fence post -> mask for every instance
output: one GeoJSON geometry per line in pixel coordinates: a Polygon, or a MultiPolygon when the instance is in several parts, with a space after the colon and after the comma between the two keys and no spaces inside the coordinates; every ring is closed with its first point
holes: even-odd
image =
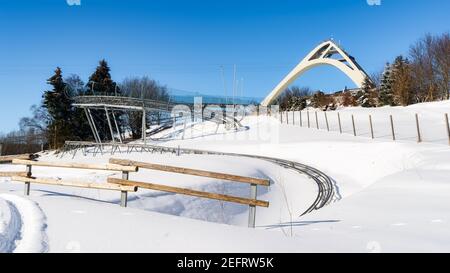
{"type": "MultiPolygon", "coordinates": [[[[127,198],[128,192],[126,191],[121,191],[121,204],[120,202],[121,207],[127,207],[127,198]]],[[[127,171],[123,171],[122,174],[122,179],[127,180],[129,179],[129,172],[127,171]]]]}
{"type": "Polygon", "coordinates": [[[446,125],[448,137],[449,144],[450,146],[450,127],[448,113],[445,114],[446,125]]]}
{"type": "MultiPolygon", "coordinates": [[[[249,212],[248,227],[251,228],[255,228],[256,214],[256,206],[252,205],[249,205],[249,212]]],[[[257,184],[251,184],[250,193],[250,198],[256,200],[257,198],[257,184]]]]}
{"type": "Polygon", "coordinates": [[[289,111],[286,111],[286,123],[288,126],[289,122],[289,111]]]}
{"type": "Polygon", "coordinates": [[[294,126],[295,124],[295,109],[293,112],[293,118],[292,116],[293,124],[294,126]]]}
{"type": "MultiPolygon", "coordinates": [[[[26,174],[27,178],[31,178],[32,176],[32,165],[26,165],[26,174]]],[[[24,195],[29,196],[30,194],[30,182],[25,182],[24,195]]]]}
{"type": "Polygon", "coordinates": [[[283,112],[280,113],[280,119],[282,125],[283,123],[283,112]]]}
{"type": "Polygon", "coordinates": [[[369,121],[370,125],[371,135],[372,139],[374,139],[374,133],[372,120],[372,116],[370,114],[369,116],[369,121]]]}
{"type": "Polygon", "coordinates": [[[307,110],[307,118],[308,128],[310,128],[310,119],[309,110],[307,110]]]}
{"type": "Polygon", "coordinates": [[[355,123],[354,119],[354,115],[352,113],[351,117],[352,119],[352,123],[354,136],[357,136],[356,131],[355,123]]]}
{"type": "Polygon", "coordinates": [[[329,124],[327,116],[327,112],[325,111],[324,110],[325,119],[326,123],[327,131],[330,131],[329,124]]]}
{"type": "Polygon", "coordinates": [[[394,125],[393,121],[393,117],[394,116],[390,115],[390,120],[391,126],[392,136],[394,141],[396,140],[395,133],[394,125]]]}
{"type": "Polygon", "coordinates": [[[339,112],[337,113],[338,117],[338,121],[340,134],[342,134],[342,129],[341,122],[340,113],[339,112]]]}
{"type": "Polygon", "coordinates": [[[419,118],[417,112],[415,115],[416,123],[416,125],[418,137],[418,143],[421,143],[422,142],[421,131],[420,133],[419,118]]]}
{"type": "Polygon", "coordinates": [[[317,129],[319,129],[318,116],[317,111],[315,111],[315,116],[317,129]]]}
{"type": "Polygon", "coordinates": [[[300,119],[300,127],[303,127],[302,118],[302,112],[301,109],[299,113],[300,119]]]}
{"type": "Polygon", "coordinates": [[[177,150],[177,156],[180,156],[180,145],[178,145],[177,150]]]}

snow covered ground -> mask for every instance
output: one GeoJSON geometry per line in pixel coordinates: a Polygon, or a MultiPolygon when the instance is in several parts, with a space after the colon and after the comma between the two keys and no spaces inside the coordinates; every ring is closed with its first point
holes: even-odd
{"type": "MultiPolygon", "coordinates": [[[[387,137],[373,140],[365,136],[355,137],[351,135],[306,128],[295,125],[280,124],[276,118],[249,116],[242,121],[244,128],[236,132],[217,127],[212,123],[197,124],[185,132],[183,140],[178,127],[153,136],[152,144],[276,157],[295,161],[316,167],[336,180],[341,200],[303,217],[298,217],[313,201],[317,195],[317,186],[311,179],[296,172],[262,160],[227,156],[154,154],[145,153],[117,154],[111,157],[123,158],[258,177],[270,178],[273,183],[267,190],[260,186],[258,199],[270,201],[270,208],[257,208],[257,226],[255,230],[246,228],[248,207],[238,205],[153,191],[142,190],[130,195],[129,209],[118,207],[119,193],[103,191],[32,185],[31,197],[23,200],[31,200],[34,208],[44,214],[23,212],[10,196],[22,196],[23,185],[0,177],[0,251],[18,251],[21,241],[17,234],[27,234],[21,229],[28,215],[38,215],[33,221],[42,248],[28,247],[27,251],[82,252],[100,251],[201,252],[396,252],[409,251],[450,252],[450,182],[450,147],[446,145],[443,115],[450,107],[449,101],[401,108],[360,109],[350,108],[341,111],[341,117],[354,112],[356,120],[371,113],[373,117],[393,114],[399,128],[414,128],[404,138],[416,131],[414,115],[417,111],[423,118],[426,139],[437,140],[418,144],[407,139],[394,142],[387,137]],[[425,130],[426,126],[439,130],[425,130]]],[[[249,185],[196,177],[141,170],[136,174],[131,174],[131,179],[248,197],[249,185]]],[[[106,172],[42,168],[33,168],[33,174],[37,176],[78,179],[84,181],[104,182],[108,176],[119,175],[112,172],[106,172]]],[[[79,153],[73,158],[65,156],[63,161],[106,163],[111,155],[84,156],[79,153]]],[[[23,166],[0,165],[0,171],[23,170],[23,166]]],[[[52,154],[42,155],[41,160],[61,160],[52,154]]],[[[374,117],[375,128],[383,128],[384,117],[379,124],[374,117]]],[[[376,129],[381,136],[390,132],[389,126],[386,132],[376,129]]],[[[311,124],[315,124],[313,114],[311,124]]]]}

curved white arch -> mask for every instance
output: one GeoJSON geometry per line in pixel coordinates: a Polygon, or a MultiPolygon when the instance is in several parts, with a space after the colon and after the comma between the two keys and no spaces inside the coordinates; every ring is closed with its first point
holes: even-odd
{"type": "Polygon", "coordinates": [[[346,75],[360,88],[361,88],[366,77],[370,78],[354,58],[349,55],[332,41],[326,41],[318,46],[313,50],[271,91],[271,93],[262,101],[261,106],[267,106],[281,94],[290,84],[307,71],[319,65],[330,65],[336,67],[346,75]],[[337,55],[341,57],[339,60],[334,57],[337,55]]]}

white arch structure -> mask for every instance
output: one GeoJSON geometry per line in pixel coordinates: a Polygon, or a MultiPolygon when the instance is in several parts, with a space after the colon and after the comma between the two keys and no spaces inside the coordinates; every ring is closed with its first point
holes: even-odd
{"type": "Polygon", "coordinates": [[[356,62],[355,58],[348,54],[332,41],[325,41],[314,49],[281,81],[263,101],[260,105],[267,106],[271,104],[290,84],[307,71],[319,65],[330,65],[336,67],[349,77],[359,88],[361,88],[366,77],[370,78],[360,65],[356,62]]]}

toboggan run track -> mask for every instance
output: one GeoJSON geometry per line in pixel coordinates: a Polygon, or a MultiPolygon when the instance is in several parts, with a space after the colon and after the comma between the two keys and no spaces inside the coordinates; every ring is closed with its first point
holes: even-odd
{"type": "Polygon", "coordinates": [[[62,157],[67,153],[72,151],[74,157],[78,149],[83,149],[84,153],[86,153],[88,147],[94,147],[94,154],[97,150],[101,153],[103,153],[103,148],[107,146],[111,146],[111,151],[112,155],[116,151],[121,152],[120,147],[126,148],[127,152],[131,152],[133,149],[150,152],[169,153],[197,154],[210,155],[216,155],[240,157],[244,157],[264,160],[286,168],[294,170],[301,174],[305,175],[314,180],[318,187],[318,193],[316,198],[312,205],[299,216],[301,216],[322,208],[332,202],[341,198],[338,189],[334,180],[323,172],[313,167],[293,161],[270,157],[235,153],[229,153],[205,150],[168,147],[156,145],[130,144],[101,144],[90,142],[73,142],[67,141],[62,151],[61,156],[62,157]]]}

